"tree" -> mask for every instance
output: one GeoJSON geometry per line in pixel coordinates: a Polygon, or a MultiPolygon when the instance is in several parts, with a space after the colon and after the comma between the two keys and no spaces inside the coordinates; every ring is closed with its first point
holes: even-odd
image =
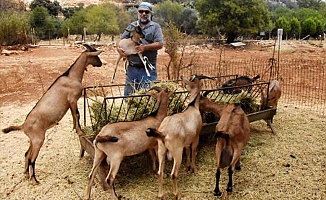
{"type": "Polygon", "coordinates": [[[196,24],[198,19],[198,15],[196,10],[189,7],[186,7],[179,3],[175,2],[173,2],[169,0],[162,3],[157,4],[154,8],[155,8],[155,15],[156,20],[163,28],[167,27],[169,23],[173,23],[180,31],[187,33],[194,33],[195,31],[196,24]]]}
{"type": "Polygon", "coordinates": [[[36,33],[37,36],[41,39],[47,39],[51,37],[55,30],[55,22],[53,18],[49,14],[47,9],[43,7],[37,7],[31,11],[29,17],[29,23],[31,27],[35,29],[36,33]]]}
{"type": "Polygon", "coordinates": [[[97,34],[98,37],[97,40],[100,40],[101,36],[101,34],[118,34],[119,30],[117,14],[116,9],[112,8],[114,7],[113,5],[108,3],[109,4],[102,4],[95,6],[94,6],[87,10],[86,14],[86,18],[87,22],[86,24],[88,32],[92,34],[97,34]]]}
{"type": "Polygon", "coordinates": [[[252,34],[256,34],[260,31],[264,30],[269,23],[268,11],[264,0],[197,0],[196,3],[196,7],[199,12],[200,20],[202,20],[204,25],[204,32],[209,34],[215,33],[211,30],[215,31],[216,34],[219,30],[227,35],[227,43],[233,42],[236,37],[242,35],[246,36],[252,34]]]}
{"type": "Polygon", "coordinates": [[[86,19],[86,10],[84,9],[80,9],[82,10],[77,11],[69,18],[65,20],[62,24],[61,29],[64,36],[68,36],[70,34],[83,34],[83,30],[85,26],[86,27],[87,20],[86,19]]]}
{"type": "Polygon", "coordinates": [[[283,31],[286,35],[286,40],[288,36],[288,32],[291,30],[291,26],[289,21],[284,17],[280,17],[277,21],[276,19],[276,28],[283,29],[283,31]]]}
{"type": "Polygon", "coordinates": [[[57,17],[59,13],[62,9],[58,1],[51,2],[50,0],[33,0],[30,5],[31,10],[33,10],[37,7],[42,7],[46,8],[51,16],[53,16],[57,17]]]}
{"type": "Polygon", "coordinates": [[[302,33],[306,35],[312,35],[316,33],[316,23],[313,17],[310,17],[308,18],[303,21],[301,27],[302,25],[302,33]]]}
{"type": "Polygon", "coordinates": [[[29,26],[27,18],[27,13],[25,12],[9,11],[11,12],[5,11],[7,12],[2,12],[0,15],[0,46],[3,45],[8,45],[27,44],[29,41],[29,26]]]}
{"type": "Polygon", "coordinates": [[[181,24],[181,18],[183,7],[179,3],[168,0],[162,3],[157,4],[154,8],[155,10],[155,16],[156,20],[162,27],[163,28],[167,27],[170,22],[174,23],[174,25],[180,29],[181,24]]]}
{"type": "Polygon", "coordinates": [[[296,38],[300,38],[301,30],[301,26],[299,20],[295,17],[294,16],[290,22],[291,30],[291,32],[290,30],[292,37],[296,38]]]}

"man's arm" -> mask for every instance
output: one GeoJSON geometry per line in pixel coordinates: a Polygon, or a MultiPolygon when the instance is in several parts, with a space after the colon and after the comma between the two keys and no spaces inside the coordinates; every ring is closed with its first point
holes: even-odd
{"type": "Polygon", "coordinates": [[[159,42],[155,42],[150,44],[144,44],[146,45],[142,44],[140,45],[135,47],[135,49],[138,51],[136,52],[143,53],[144,51],[157,50],[158,50],[162,48],[163,46],[163,44],[159,42]]]}

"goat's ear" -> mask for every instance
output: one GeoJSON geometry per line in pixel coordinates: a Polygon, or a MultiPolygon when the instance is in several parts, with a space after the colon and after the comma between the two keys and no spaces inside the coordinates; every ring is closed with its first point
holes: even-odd
{"type": "Polygon", "coordinates": [[[102,50],[99,50],[95,52],[87,52],[89,56],[98,56],[101,52],[102,54],[102,50]]]}

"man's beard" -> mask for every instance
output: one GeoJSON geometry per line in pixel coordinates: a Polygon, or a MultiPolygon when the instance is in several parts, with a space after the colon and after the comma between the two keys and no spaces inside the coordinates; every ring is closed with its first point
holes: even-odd
{"type": "Polygon", "coordinates": [[[139,21],[140,23],[145,24],[149,23],[151,21],[150,18],[140,18],[139,21]]]}

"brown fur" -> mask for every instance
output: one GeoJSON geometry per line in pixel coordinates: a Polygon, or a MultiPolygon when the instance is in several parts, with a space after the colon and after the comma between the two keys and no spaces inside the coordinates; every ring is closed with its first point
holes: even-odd
{"type": "Polygon", "coordinates": [[[44,94],[27,116],[24,123],[19,126],[13,126],[3,129],[4,134],[14,130],[23,130],[29,138],[30,142],[29,148],[25,154],[25,175],[37,184],[38,182],[35,175],[35,162],[41,147],[42,147],[45,137],[46,130],[56,125],[63,117],[66,113],[68,109],[70,109],[73,117],[73,126],[78,134],[79,136],[84,135],[79,124],[79,114],[77,106],[77,101],[81,96],[83,87],[82,82],[83,75],[86,68],[89,65],[100,67],[102,64],[98,56],[101,52],[88,45],[84,45],[89,49],[87,51],[83,52],[71,67],[67,71],[57,78],[54,82],[44,94]]]}
{"type": "MultiPolygon", "coordinates": [[[[282,93],[279,81],[275,80],[274,80],[269,84],[269,88],[267,96],[263,91],[262,94],[262,99],[261,101],[262,109],[275,108],[276,110],[278,103],[278,102],[281,96],[281,92],[282,93]]],[[[273,134],[276,134],[276,132],[272,126],[272,119],[268,119],[266,120],[265,120],[267,124],[271,129],[273,134]]]]}
{"type": "Polygon", "coordinates": [[[250,124],[248,119],[241,107],[234,104],[221,105],[214,102],[205,97],[201,97],[200,106],[200,110],[212,112],[221,118],[216,126],[215,132],[217,133],[216,156],[217,171],[216,182],[215,195],[220,196],[219,184],[220,170],[222,168],[229,167],[229,181],[227,190],[232,192],[232,174],[237,166],[240,168],[239,163],[239,159],[243,149],[249,139],[250,133],[250,124]]]}
{"type": "Polygon", "coordinates": [[[147,129],[147,136],[158,138],[158,146],[159,168],[158,174],[159,182],[159,198],[163,198],[164,194],[163,189],[163,175],[165,159],[167,151],[171,154],[174,160],[171,176],[174,196],[175,194],[175,199],[179,199],[181,197],[177,183],[178,172],[181,165],[182,159],[183,149],[186,148],[187,159],[186,164],[189,172],[195,173],[196,169],[195,162],[197,152],[197,148],[199,141],[199,137],[202,126],[202,119],[199,110],[200,84],[200,78],[192,78],[192,81],[182,80],[187,84],[187,89],[190,93],[189,105],[184,112],[175,114],[167,117],[163,120],[158,130],[152,129],[147,129]],[[190,157],[190,146],[191,148],[191,160],[190,157]]]}
{"type": "Polygon", "coordinates": [[[114,181],[122,161],[125,156],[132,156],[143,152],[149,149],[153,163],[153,170],[156,171],[156,157],[153,151],[157,146],[157,140],[154,138],[150,138],[146,136],[146,129],[149,127],[158,128],[164,118],[166,117],[168,108],[169,98],[173,94],[166,89],[156,94],[150,93],[156,98],[159,105],[157,116],[149,116],[139,121],[123,122],[114,123],[104,126],[94,141],[95,155],[92,169],[89,176],[88,184],[86,190],[86,199],[90,199],[91,188],[94,178],[99,166],[105,158],[110,168],[110,170],[107,176],[106,180],[109,185],[111,197],[117,199],[114,187],[114,181]]]}

